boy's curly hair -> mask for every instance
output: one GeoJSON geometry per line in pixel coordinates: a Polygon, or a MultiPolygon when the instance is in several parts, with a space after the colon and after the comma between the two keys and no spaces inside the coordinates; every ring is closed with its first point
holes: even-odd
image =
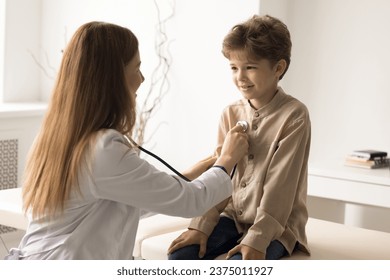
{"type": "Polygon", "coordinates": [[[291,49],[292,45],[289,31],[286,25],[277,18],[267,15],[261,16],[255,15],[243,23],[234,26],[226,36],[223,41],[222,52],[225,57],[229,59],[232,51],[242,50],[246,51],[249,57],[257,60],[260,59],[268,59],[273,65],[282,59],[286,61],[287,65],[285,71],[279,78],[282,79],[290,64],[291,56],[291,49]]]}

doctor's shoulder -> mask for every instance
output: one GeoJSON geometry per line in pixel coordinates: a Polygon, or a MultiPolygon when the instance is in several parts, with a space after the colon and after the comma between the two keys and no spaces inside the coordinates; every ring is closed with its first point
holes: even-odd
{"type": "Polygon", "coordinates": [[[105,129],[100,131],[99,131],[91,141],[91,158],[94,163],[95,168],[99,166],[109,166],[114,167],[119,164],[127,154],[136,154],[136,151],[131,145],[126,137],[118,131],[113,129],[105,129]]]}

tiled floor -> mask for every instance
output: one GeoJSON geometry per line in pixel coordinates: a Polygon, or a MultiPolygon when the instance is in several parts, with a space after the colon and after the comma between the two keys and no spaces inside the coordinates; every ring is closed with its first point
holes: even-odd
{"type": "Polygon", "coordinates": [[[6,255],[8,254],[8,250],[13,247],[17,247],[19,244],[19,243],[25,232],[21,230],[19,230],[12,232],[8,233],[0,234],[1,239],[0,240],[0,260],[3,260],[6,255]]]}

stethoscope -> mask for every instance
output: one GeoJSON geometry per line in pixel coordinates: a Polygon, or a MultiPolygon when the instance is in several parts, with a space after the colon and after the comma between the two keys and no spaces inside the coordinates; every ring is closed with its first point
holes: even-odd
{"type": "MultiPolygon", "coordinates": [[[[135,146],[141,151],[151,156],[159,161],[163,164],[178,176],[184,180],[190,182],[191,180],[189,179],[174,168],[164,160],[160,157],[144,148],[139,145],[133,140],[130,138],[125,136],[128,142],[135,146]]],[[[243,132],[246,132],[249,126],[248,122],[241,120],[242,121],[238,121],[236,125],[240,125],[243,129],[243,132]]],[[[236,168],[237,165],[235,165],[230,176],[232,178],[233,178],[236,168]]]]}

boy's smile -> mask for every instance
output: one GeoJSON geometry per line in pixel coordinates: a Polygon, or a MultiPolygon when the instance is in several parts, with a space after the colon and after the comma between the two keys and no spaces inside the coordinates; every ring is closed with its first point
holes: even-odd
{"type": "Polygon", "coordinates": [[[230,53],[230,58],[229,60],[233,77],[233,81],[242,94],[244,98],[248,99],[253,107],[256,109],[263,107],[271,101],[277,89],[279,78],[284,70],[285,61],[281,60],[274,65],[272,65],[270,61],[266,59],[250,59],[245,50],[238,50],[230,53]]]}

